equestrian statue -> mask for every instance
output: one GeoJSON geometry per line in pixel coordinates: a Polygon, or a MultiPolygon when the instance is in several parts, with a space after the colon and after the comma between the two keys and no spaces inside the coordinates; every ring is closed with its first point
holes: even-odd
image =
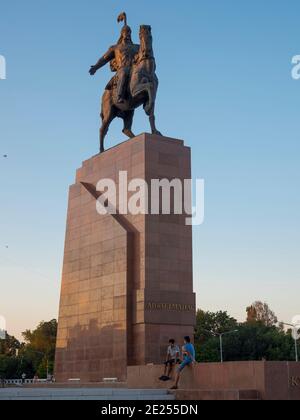
{"type": "Polygon", "coordinates": [[[110,63],[111,71],[116,73],[107,85],[102,98],[102,106],[101,113],[102,125],[100,129],[100,153],[104,152],[104,141],[111,123],[116,117],[122,118],[124,122],[124,126],[123,133],[130,138],[136,137],[132,131],[133,120],[135,109],[143,105],[145,112],[149,117],[152,134],[161,135],[161,133],[157,130],[155,122],[155,103],[159,82],[156,73],[156,64],[153,49],[152,31],[151,26],[145,25],[140,26],[139,38],[140,40],[140,45],[134,44],[132,40],[132,29],[128,26],[126,13],[121,13],[118,18],[118,22],[124,22],[120,38],[117,44],[109,48],[106,54],[100,58],[96,64],[91,67],[89,73],[93,76],[101,68],[110,63]]]}

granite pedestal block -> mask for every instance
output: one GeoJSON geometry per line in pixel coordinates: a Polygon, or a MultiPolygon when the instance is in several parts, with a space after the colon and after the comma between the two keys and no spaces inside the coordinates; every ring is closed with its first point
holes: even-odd
{"type": "MultiPolygon", "coordinates": [[[[191,179],[191,159],[190,150],[182,141],[147,134],[143,134],[86,161],[77,172],[75,185],[70,186],[59,317],[55,372],[56,380],[64,382],[70,379],[79,379],[83,382],[101,382],[103,378],[117,378],[121,381],[127,378],[127,366],[161,363],[164,359],[169,338],[173,338],[181,343],[184,335],[192,336],[195,322],[195,296],[193,292],[192,253],[192,227],[186,225],[186,214],[99,215],[96,210],[97,184],[100,179],[113,179],[119,188],[119,171],[127,171],[128,182],[136,178],[144,180],[150,185],[152,179],[191,179]]],[[[128,198],[134,193],[130,191],[128,198]]]]}

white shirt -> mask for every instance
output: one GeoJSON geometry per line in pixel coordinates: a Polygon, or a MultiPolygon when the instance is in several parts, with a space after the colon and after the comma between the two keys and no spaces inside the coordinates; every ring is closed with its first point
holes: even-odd
{"type": "Polygon", "coordinates": [[[168,356],[170,356],[170,359],[174,359],[175,360],[180,357],[180,350],[178,346],[176,345],[174,346],[169,346],[168,349],[168,356]]]}

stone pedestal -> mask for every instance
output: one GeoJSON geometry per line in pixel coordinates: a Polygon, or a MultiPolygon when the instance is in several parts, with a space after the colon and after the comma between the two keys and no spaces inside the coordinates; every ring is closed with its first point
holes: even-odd
{"type": "MultiPolygon", "coordinates": [[[[202,363],[187,367],[182,374],[180,382],[180,391],[176,392],[176,399],[183,400],[204,400],[249,399],[276,400],[300,400],[300,363],[292,362],[274,362],[246,361],[244,362],[208,363],[202,363]]],[[[127,384],[128,388],[135,389],[169,389],[173,382],[161,382],[158,379],[161,374],[161,366],[155,365],[151,366],[132,366],[128,368],[127,384]]],[[[173,371],[171,376],[174,381],[175,372],[173,371]]]]}
{"type": "MultiPolygon", "coordinates": [[[[147,134],[143,134],[86,161],[77,172],[75,184],[70,187],[58,331],[55,373],[56,380],[60,382],[78,378],[83,382],[100,382],[105,378],[116,378],[125,381],[127,376],[127,366],[161,363],[164,359],[168,340],[174,337],[180,344],[184,335],[192,335],[195,321],[195,296],[193,292],[192,257],[192,227],[186,225],[186,215],[141,214],[111,215],[100,216],[96,210],[96,200],[99,196],[96,187],[100,179],[113,179],[118,186],[120,171],[127,171],[128,181],[138,178],[146,181],[151,186],[151,179],[191,179],[191,164],[190,149],[181,141],[147,134]]],[[[127,193],[129,198],[134,193],[127,193]]]]}

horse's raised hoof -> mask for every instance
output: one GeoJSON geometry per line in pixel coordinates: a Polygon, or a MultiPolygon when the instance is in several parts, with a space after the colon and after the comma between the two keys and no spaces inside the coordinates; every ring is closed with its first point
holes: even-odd
{"type": "Polygon", "coordinates": [[[125,129],[124,128],[123,133],[130,138],[134,138],[135,137],[134,133],[130,130],[129,129],[125,129]]]}

